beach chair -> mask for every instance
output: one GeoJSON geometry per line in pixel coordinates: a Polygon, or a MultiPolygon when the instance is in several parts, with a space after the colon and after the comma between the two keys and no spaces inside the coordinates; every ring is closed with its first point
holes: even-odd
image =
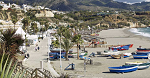
{"type": "Polygon", "coordinates": [[[64,70],[74,70],[75,68],[75,64],[71,63],[73,64],[69,64],[64,70]],[[71,67],[71,68],[68,67],[72,66],[71,67]]]}

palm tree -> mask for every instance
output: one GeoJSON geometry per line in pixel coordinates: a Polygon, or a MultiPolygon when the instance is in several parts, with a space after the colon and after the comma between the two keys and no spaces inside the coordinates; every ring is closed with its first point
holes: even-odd
{"type": "Polygon", "coordinates": [[[71,40],[65,38],[64,37],[62,41],[63,41],[61,44],[62,48],[65,49],[66,52],[65,57],[67,61],[68,59],[68,53],[69,51],[73,46],[74,45],[72,41],[71,43],[71,40]]]}
{"type": "MultiPolygon", "coordinates": [[[[15,34],[16,31],[12,29],[9,29],[3,32],[1,32],[2,34],[2,36],[0,36],[1,42],[4,42],[5,43],[4,47],[5,45],[5,49],[6,53],[10,54],[11,57],[14,57],[15,54],[21,51],[19,51],[19,46],[21,46],[23,44],[24,40],[23,40],[21,35],[17,34],[15,34]]],[[[0,49],[1,53],[3,53],[2,49],[1,51],[0,49]]]]}
{"type": "Polygon", "coordinates": [[[82,35],[78,34],[73,37],[72,42],[73,42],[77,44],[77,59],[79,59],[79,48],[78,48],[80,43],[84,42],[83,41],[81,38],[81,36],[82,35]]]}
{"type": "Polygon", "coordinates": [[[62,48],[66,50],[66,55],[65,56],[67,61],[68,59],[68,54],[69,48],[70,50],[73,46],[74,45],[72,41],[71,43],[72,36],[71,33],[71,29],[70,31],[67,27],[67,30],[66,28],[62,34],[63,38],[62,36],[63,40],[62,38],[63,42],[60,44],[62,44],[62,48]]]}
{"type": "MultiPolygon", "coordinates": [[[[72,40],[71,30],[69,30],[68,28],[65,28],[65,27],[61,27],[57,30],[57,34],[60,38],[61,45],[63,49],[65,49],[66,52],[65,58],[66,58],[66,60],[68,60],[68,53],[70,48],[71,49],[73,47],[74,44],[71,41],[72,40]]],[[[57,36],[56,37],[57,37],[57,36]]],[[[58,38],[57,38],[58,39],[58,38]]]]}
{"type": "Polygon", "coordinates": [[[26,33],[28,32],[28,28],[30,23],[30,19],[31,18],[27,17],[22,20],[23,25],[23,29],[27,32],[26,33]]]}

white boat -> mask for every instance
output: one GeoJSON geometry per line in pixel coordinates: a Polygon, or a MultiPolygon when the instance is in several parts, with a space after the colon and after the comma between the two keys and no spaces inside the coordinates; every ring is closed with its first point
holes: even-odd
{"type": "Polygon", "coordinates": [[[116,50],[106,50],[100,54],[103,54],[101,55],[107,56],[116,55],[120,54],[120,52],[116,50]]]}
{"type": "Polygon", "coordinates": [[[138,65],[138,70],[140,70],[148,68],[150,64],[150,62],[143,62],[138,61],[134,62],[127,62],[125,63],[126,67],[128,65],[138,65]]]}

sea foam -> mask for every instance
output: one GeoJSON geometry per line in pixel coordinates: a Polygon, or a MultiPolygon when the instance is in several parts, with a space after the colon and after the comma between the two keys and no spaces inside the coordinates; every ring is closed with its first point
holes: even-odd
{"type": "Polygon", "coordinates": [[[135,35],[139,35],[147,37],[150,37],[150,32],[149,32],[145,30],[149,30],[150,28],[131,28],[129,31],[133,33],[135,33],[135,35]]]}

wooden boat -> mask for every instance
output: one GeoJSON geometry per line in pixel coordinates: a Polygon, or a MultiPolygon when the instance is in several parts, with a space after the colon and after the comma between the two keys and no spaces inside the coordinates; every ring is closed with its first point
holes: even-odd
{"type": "Polygon", "coordinates": [[[129,53],[123,53],[123,56],[124,58],[129,57],[133,54],[129,53]]]}
{"type": "Polygon", "coordinates": [[[133,58],[136,59],[150,59],[150,54],[137,54],[133,55],[133,58]]]}
{"type": "Polygon", "coordinates": [[[150,48],[137,48],[137,50],[144,51],[142,50],[146,51],[150,51],[150,48]]]}
{"type": "Polygon", "coordinates": [[[117,51],[113,50],[103,50],[105,51],[101,53],[101,55],[108,56],[114,55],[115,53],[115,55],[120,54],[120,52],[116,50],[117,51]]]}
{"type": "Polygon", "coordinates": [[[112,58],[117,59],[121,59],[121,56],[123,55],[119,54],[117,55],[111,55],[112,58]]]}
{"type": "Polygon", "coordinates": [[[146,54],[150,53],[150,48],[137,48],[137,49],[136,53],[139,54],[146,54]]]}
{"type": "Polygon", "coordinates": [[[117,54],[111,55],[112,58],[117,59],[121,59],[121,57],[125,58],[128,57],[129,57],[133,54],[129,53],[125,53],[121,54],[117,54]]]}
{"type": "MultiPolygon", "coordinates": [[[[50,49],[51,52],[55,53],[59,53],[60,52],[60,48],[56,48],[54,49],[50,49]]],[[[61,52],[67,52],[63,49],[61,49],[61,52]]],[[[69,52],[73,52],[73,49],[70,49],[69,52]]]]}
{"type": "Polygon", "coordinates": [[[140,70],[148,68],[150,65],[150,63],[148,61],[147,63],[137,62],[138,63],[132,62],[134,63],[130,62],[132,63],[128,63],[128,65],[127,64],[124,66],[132,65],[138,65],[138,70],[140,70]]]}
{"type": "Polygon", "coordinates": [[[114,50],[122,51],[123,50],[129,50],[127,49],[132,48],[133,44],[129,44],[127,45],[122,45],[110,47],[109,49],[114,50]]]}
{"type": "Polygon", "coordinates": [[[125,66],[113,67],[108,67],[110,71],[111,72],[122,73],[135,71],[138,69],[138,66],[133,65],[131,66],[125,66]]]}
{"type": "Polygon", "coordinates": [[[136,65],[146,63],[148,62],[140,61],[136,61],[134,62],[125,62],[125,65],[129,65],[136,64],[136,65]]]}

